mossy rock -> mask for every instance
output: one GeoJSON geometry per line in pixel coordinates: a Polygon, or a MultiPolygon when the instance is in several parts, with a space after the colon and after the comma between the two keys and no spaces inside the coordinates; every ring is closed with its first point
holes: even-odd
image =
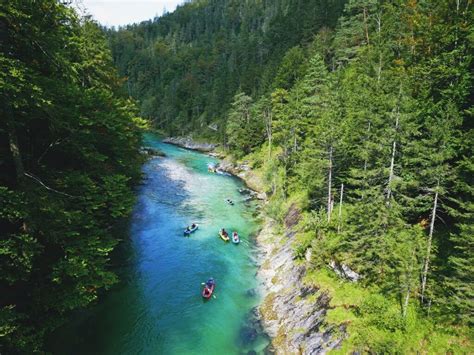
{"type": "Polygon", "coordinates": [[[262,264],[260,268],[264,270],[268,270],[271,269],[271,265],[270,260],[266,259],[268,260],[265,260],[263,264],[262,264]]]}
{"type": "Polygon", "coordinates": [[[274,292],[270,292],[265,298],[260,307],[260,311],[264,319],[269,320],[278,320],[278,318],[277,314],[273,308],[273,306],[275,299],[276,295],[274,292]]]}
{"type": "Polygon", "coordinates": [[[279,328],[279,329],[276,336],[272,339],[272,343],[275,348],[277,349],[277,353],[280,354],[288,354],[286,343],[287,339],[287,330],[283,326],[279,328]]]}

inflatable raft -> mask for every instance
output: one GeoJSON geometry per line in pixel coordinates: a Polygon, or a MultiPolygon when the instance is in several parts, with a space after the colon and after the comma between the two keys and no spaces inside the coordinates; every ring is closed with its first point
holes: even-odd
{"type": "Polygon", "coordinates": [[[211,278],[204,284],[204,288],[202,292],[202,297],[206,299],[210,299],[211,298],[215,288],[215,282],[213,278],[211,278]]]}
{"type": "Polygon", "coordinates": [[[189,227],[184,230],[184,233],[185,235],[189,235],[194,232],[198,229],[198,225],[196,224],[194,228],[189,227]]]}
{"type": "Polygon", "coordinates": [[[232,237],[232,242],[235,244],[239,244],[240,242],[240,238],[237,232],[233,232],[232,237]]]}

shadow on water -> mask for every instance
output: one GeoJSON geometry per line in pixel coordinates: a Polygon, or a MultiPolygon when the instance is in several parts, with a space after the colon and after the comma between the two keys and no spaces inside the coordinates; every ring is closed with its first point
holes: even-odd
{"type": "MultiPolygon", "coordinates": [[[[236,343],[241,350],[241,354],[257,354],[258,352],[253,348],[261,349],[261,344],[268,344],[270,340],[263,328],[257,307],[253,307],[246,315],[244,321],[240,327],[239,336],[236,343]]],[[[247,297],[255,297],[257,293],[256,289],[247,290],[247,297]]],[[[262,351],[266,354],[271,353],[268,346],[262,351]]]]}

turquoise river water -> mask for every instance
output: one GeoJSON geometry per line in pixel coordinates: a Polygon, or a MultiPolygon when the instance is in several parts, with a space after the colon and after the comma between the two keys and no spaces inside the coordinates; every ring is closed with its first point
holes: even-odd
{"type": "Polygon", "coordinates": [[[104,296],[100,303],[56,332],[50,342],[51,352],[59,354],[249,354],[262,353],[268,342],[259,330],[253,311],[260,301],[255,260],[257,252],[254,239],[258,228],[256,203],[246,202],[238,190],[244,184],[234,177],[212,174],[207,171],[207,164],[217,161],[211,157],[163,143],[155,136],[148,134],[144,138],[144,145],[157,148],[165,153],[167,157],[150,159],[143,167],[144,180],[138,191],[138,197],[132,218],[124,264],[118,271],[122,282],[104,296]],[[216,281],[215,298],[205,302],[201,296],[201,282],[212,276],[216,281]],[[238,231],[242,238],[242,244],[224,243],[217,235],[221,227],[238,231]],[[183,235],[183,228],[192,222],[199,223],[199,229],[188,238],[183,235]],[[225,203],[227,197],[235,201],[233,206],[225,203]]]}

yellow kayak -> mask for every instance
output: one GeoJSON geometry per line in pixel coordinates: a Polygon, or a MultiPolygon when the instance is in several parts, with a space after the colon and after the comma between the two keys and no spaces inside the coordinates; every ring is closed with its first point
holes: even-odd
{"type": "Polygon", "coordinates": [[[229,234],[225,234],[220,231],[219,234],[220,238],[225,241],[228,242],[230,239],[228,235],[229,234]]]}

